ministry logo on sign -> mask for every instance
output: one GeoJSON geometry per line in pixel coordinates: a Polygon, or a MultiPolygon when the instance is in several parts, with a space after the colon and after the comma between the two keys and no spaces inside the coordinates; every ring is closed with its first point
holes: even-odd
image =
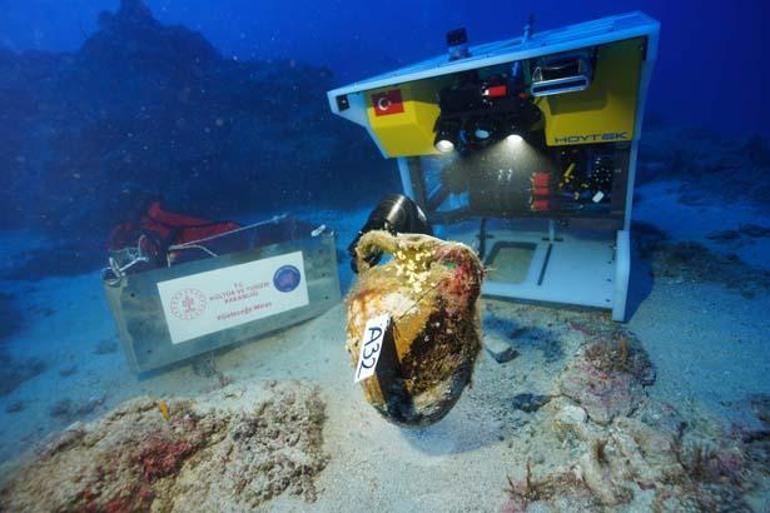
{"type": "Polygon", "coordinates": [[[283,265],[274,273],[273,282],[275,288],[281,292],[290,292],[297,288],[301,280],[301,274],[298,268],[292,265],[283,265]]]}
{"type": "Polygon", "coordinates": [[[191,320],[197,318],[205,312],[206,308],[206,297],[200,290],[189,288],[180,291],[172,296],[170,304],[171,313],[176,317],[182,320],[191,320]]]}

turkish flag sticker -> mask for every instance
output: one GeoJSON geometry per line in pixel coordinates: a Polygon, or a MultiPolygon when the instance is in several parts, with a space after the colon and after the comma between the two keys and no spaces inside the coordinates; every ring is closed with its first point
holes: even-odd
{"type": "Polygon", "coordinates": [[[400,90],[398,89],[393,89],[385,92],[373,94],[371,98],[374,110],[376,116],[382,116],[395,114],[404,112],[404,108],[400,90]]]}

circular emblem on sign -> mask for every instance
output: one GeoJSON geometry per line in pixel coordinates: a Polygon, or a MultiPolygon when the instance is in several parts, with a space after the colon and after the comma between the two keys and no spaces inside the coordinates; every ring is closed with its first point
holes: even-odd
{"type": "Polygon", "coordinates": [[[301,275],[299,269],[292,265],[284,265],[276,271],[273,278],[273,282],[276,289],[282,292],[290,292],[297,288],[301,279],[301,275]]]}
{"type": "Polygon", "coordinates": [[[170,305],[172,314],[176,317],[183,320],[191,320],[200,316],[206,310],[206,297],[200,290],[189,288],[180,291],[172,296],[170,305]]]}

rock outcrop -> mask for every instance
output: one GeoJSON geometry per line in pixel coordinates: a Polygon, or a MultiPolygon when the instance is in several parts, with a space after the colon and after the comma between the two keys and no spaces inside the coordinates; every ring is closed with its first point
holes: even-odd
{"type": "Polygon", "coordinates": [[[64,512],[110,511],[115,512],[165,511],[172,512],[203,512],[229,510],[247,511],[284,492],[301,496],[308,501],[315,501],[314,477],[326,466],[327,458],[321,449],[325,406],[315,389],[296,382],[277,384],[270,382],[246,391],[230,387],[192,401],[182,399],[159,401],[147,397],[130,400],[91,424],[76,423],[27,458],[16,472],[9,476],[0,493],[0,510],[19,512],[55,511],[64,512]]]}
{"type": "Polygon", "coordinates": [[[364,176],[388,165],[356,127],[332,117],[324,93],[333,86],[330,70],[289,62],[243,62],[221,55],[201,34],[179,26],[166,26],[154,19],[142,0],[123,0],[117,12],[100,15],[99,28],[75,54],[0,51],[0,186],[0,227],[43,226],[64,234],[83,235],[105,232],[132,207],[129,191],[138,189],[162,194],[174,209],[212,218],[289,208],[293,205],[319,203],[346,205],[365,199],[376,199],[383,187],[395,186],[396,173],[380,173],[377,181],[364,176]]]}

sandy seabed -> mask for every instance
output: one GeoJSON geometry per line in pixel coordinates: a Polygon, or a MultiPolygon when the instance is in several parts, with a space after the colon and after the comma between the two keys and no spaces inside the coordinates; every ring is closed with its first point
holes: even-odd
{"type": "MultiPolygon", "coordinates": [[[[762,288],[750,291],[717,278],[707,280],[689,272],[656,277],[626,326],[615,325],[605,314],[482,299],[484,336],[490,347],[506,344],[511,348],[501,364],[486,351],[477,365],[473,384],[446,419],[426,429],[405,430],[387,423],[365,402],[353,379],[344,345],[345,310],[341,304],[319,317],[274,335],[140,379],[127,370],[116,343],[114,328],[95,274],[6,283],[28,319],[19,331],[2,344],[12,361],[40,360],[46,367],[0,397],[0,456],[4,480],[0,511],[23,511],[224,511],[501,511],[769,511],[770,412],[770,361],[767,357],[769,293],[762,288]],[[112,437],[128,449],[109,458],[109,451],[96,451],[112,437]],[[275,409],[287,395],[294,397],[288,416],[275,409]],[[156,405],[165,400],[171,415],[167,420],[156,405]],[[278,419],[277,425],[259,425],[259,419],[278,419]],[[118,497],[133,498],[134,502],[111,502],[118,497]],[[113,486],[98,485],[109,475],[113,486]]],[[[757,216],[738,208],[729,219],[704,207],[674,206],[675,185],[654,184],[642,189],[637,218],[668,233],[674,241],[696,239],[715,252],[726,250],[706,234],[732,229],[757,216]],[[677,230],[687,221],[694,227],[686,233],[677,230]]],[[[328,211],[317,219],[339,230],[342,247],[366,215],[328,211]]],[[[768,241],[728,248],[754,266],[727,278],[750,280],[768,241]]]]}

